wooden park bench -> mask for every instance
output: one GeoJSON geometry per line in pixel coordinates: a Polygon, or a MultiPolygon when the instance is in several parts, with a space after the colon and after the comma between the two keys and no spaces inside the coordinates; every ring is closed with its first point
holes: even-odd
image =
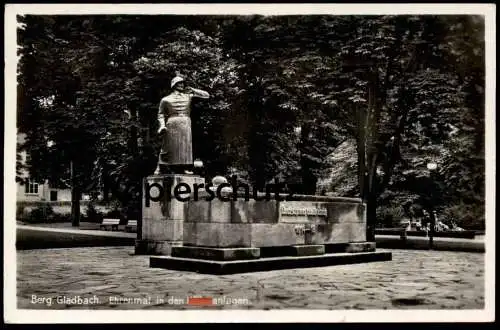
{"type": "Polygon", "coordinates": [[[125,231],[130,232],[136,232],[137,230],[137,220],[129,220],[126,226],[125,227],[125,231]]]}
{"type": "Polygon", "coordinates": [[[119,222],[120,224],[120,219],[110,219],[104,218],[100,226],[100,229],[108,230],[109,227],[112,231],[114,230],[118,230],[119,222]]]}

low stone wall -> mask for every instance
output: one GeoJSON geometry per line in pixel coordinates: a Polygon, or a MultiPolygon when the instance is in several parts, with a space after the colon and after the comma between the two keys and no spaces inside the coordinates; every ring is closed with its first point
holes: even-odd
{"type": "Polygon", "coordinates": [[[106,246],[134,246],[135,241],[135,237],[123,237],[98,234],[93,235],[88,233],[80,233],[75,230],[71,231],[59,230],[54,230],[51,228],[39,228],[33,229],[33,227],[25,226],[18,226],[16,232],[16,249],[21,250],[38,249],[61,248],[89,247],[106,246]]]}
{"type": "Polygon", "coordinates": [[[139,249],[153,250],[161,254],[170,254],[168,246],[178,246],[183,245],[219,248],[238,248],[333,244],[366,242],[366,208],[360,199],[339,197],[299,195],[290,196],[286,194],[272,195],[265,199],[266,194],[260,193],[247,199],[243,194],[238,194],[236,200],[229,191],[212,198],[204,191],[193,193],[184,193],[182,199],[174,198],[165,187],[165,182],[184,183],[188,186],[203,184],[204,180],[196,176],[182,175],[168,175],[164,176],[151,176],[145,179],[144,198],[142,208],[142,223],[139,229],[139,249]]]}
{"type": "MultiPolygon", "coordinates": [[[[405,239],[401,239],[400,237],[393,235],[376,235],[376,244],[377,248],[419,250],[429,250],[429,239],[425,237],[410,236],[405,239]]],[[[460,239],[440,237],[435,237],[433,241],[433,250],[450,251],[473,252],[477,252],[481,253],[485,252],[485,242],[471,239],[460,239]]]]}
{"type": "MultiPolygon", "coordinates": [[[[476,232],[472,230],[467,230],[463,231],[437,231],[434,233],[434,237],[462,238],[467,239],[474,239],[476,235],[476,232]]],[[[400,235],[403,229],[397,228],[387,228],[385,229],[376,229],[375,234],[382,235],[400,235]]],[[[420,237],[424,237],[428,236],[427,231],[406,231],[406,235],[409,236],[420,237]]]]}
{"type": "Polygon", "coordinates": [[[183,226],[183,235],[184,243],[193,245],[219,247],[248,247],[285,246],[301,244],[333,244],[338,243],[361,242],[366,241],[366,223],[363,204],[351,201],[319,202],[311,198],[310,201],[280,201],[272,200],[268,201],[242,200],[224,202],[216,200],[208,201],[191,201],[182,206],[186,214],[183,226]]]}

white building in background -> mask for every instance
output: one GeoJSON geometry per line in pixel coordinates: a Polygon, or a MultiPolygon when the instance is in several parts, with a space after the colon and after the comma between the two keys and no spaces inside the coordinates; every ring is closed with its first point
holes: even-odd
{"type": "MultiPolygon", "coordinates": [[[[55,202],[66,201],[71,201],[71,191],[70,187],[63,189],[49,187],[48,181],[42,182],[37,182],[30,179],[29,171],[23,170],[21,176],[27,180],[26,184],[17,181],[17,190],[16,197],[18,202],[31,201],[51,201],[55,202]]],[[[17,133],[17,144],[24,143],[25,137],[25,133],[17,133]]],[[[27,153],[23,150],[20,154],[22,163],[26,164],[27,153]]]]}

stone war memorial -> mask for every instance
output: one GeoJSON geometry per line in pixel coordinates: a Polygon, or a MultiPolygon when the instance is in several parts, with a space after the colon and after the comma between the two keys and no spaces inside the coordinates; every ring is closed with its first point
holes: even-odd
{"type": "Polygon", "coordinates": [[[375,242],[366,242],[366,207],[360,199],[309,195],[298,195],[282,192],[281,183],[269,184],[263,192],[238,183],[234,176],[229,183],[229,179],[219,176],[208,182],[195,171],[202,165],[200,161],[193,161],[190,113],[191,98],[209,98],[209,94],[204,91],[184,86],[183,77],[177,76],[170,82],[173,92],[161,100],[158,115],[160,126],[158,133],[162,135],[163,141],[155,174],[145,178],[143,184],[142,219],[139,223],[135,253],[150,255],[150,267],[214,274],[226,274],[291,268],[312,267],[391,260],[391,252],[376,252],[375,242]]]}

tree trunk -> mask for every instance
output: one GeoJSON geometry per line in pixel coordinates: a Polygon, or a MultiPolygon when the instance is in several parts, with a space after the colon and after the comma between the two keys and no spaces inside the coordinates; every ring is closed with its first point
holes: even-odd
{"type": "MultiPolygon", "coordinates": [[[[143,169],[136,168],[137,173],[136,180],[137,180],[138,196],[132,196],[131,204],[133,205],[132,213],[130,210],[127,210],[127,222],[131,215],[138,221],[137,232],[137,238],[142,238],[142,202],[143,176],[147,174],[143,172],[143,169]]],[[[135,165],[142,163],[140,156],[139,143],[138,139],[142,137],[136,125],[139,125],[138,115],[136,107],[132,105],[131,110],[131,117],[132,121],[131,134],[131,149],[135,165]]]]}
{"type": "Polygon", "coordinates": [[[316,193],[317,178],[312,171],[312,162],[303,155],[311,151],[307,150],[308,146],[313,142],[309,136],[312,130],[312,126],[310,122],[306,122],[302,124],[301,131],[301,138],[300,147],[301,153],[300,164],[301,182],[302,180],[301,189],[301,193],[308,195],[315,195],[316,193]]]}
{"type": "Polygon", "coordinates": [[[358,183],[359,187],[360,195],[363,199],[365,195],[366,177],[366,129],[364,124],[366,119],[365,114],[362,108],[363,107],[359,107],[357,112],[358,118],[357,122],[358,122],[357,150],[358,183]]]}
{"type": "Polygon", "coordinates": [[[357,119],[358,125],[357,148],[357,154],[358,162],[357,160],[358,170],[358,181],[360,196],[365,204],[367,208],[367,227],[366,232],[367,240],[370,241],[372,240],[372,231],[370,219],[372,218],[374,212],[372,208],[373,203],[370,203],[368,194],[367,169],[366,163],[367,159],[366,150],[366,138],[367,133],[366,122],[367,117],[366,113],[362,107],[359,107],[356,113],[358,117],[357,119]]]}
{"type": "Polygon", "coordinates": [[[377,197],[375,193],[371,192],[372,193],[369,193],[366,199],[367,215],[367,231],[366,233],[367,237],[367,241],[374,242],[375,240],[375,233],[376,217],[377,201],[377,197]]]}
{"type": "Polygon", "coordinates": [[[377,96],[378,80],[375,73],[370,72],[368,88],[368,109],[364,116],[362,123],[364,123],[363,135],[364,159],[363,188],[362,192],[363,196],[363,200],[366,204],[367,210],[367,222],[366,233],[367,241],[374,242],[375,238],[376,215],[378,190],[376,177],[377,157],[377,152],[374,143],[378,137],[378,125],[380,114],[380,107],[377,103],[377,96]]]}
{"type": "Polygon", "coordinates": [[[109,202],[109,186],[108,169],[106,164],[104,164],[102,170],[102,181],[103,187],[102,185],[103,192],[102,190],[103,196],[103,202],[105,203],[109,202]]]}
{"type": "Polygon", "coordinates": [[[434,208],[432,207],[431,206],[429,216],[430,214],[430,230],[428,234],[429,234],[429,249],[433,249],[434,247],[434,238],[435,234],[436,218],[434,212],[434,208]]]}
{"type": "Polygon", "coordinates": [[[265,124],[263,121],[264,116],[263,105],[259,103],[258,99],[260,98],[261,93],[260,89],[257,88],[252,90],[252,94],[249,101],[248,109],[250,109],[249,120],[250,129],[249,132],[249,138],[248,155],[251,180],[259,191],[264,191],[267,179],[267,170],[265,164],[267,164],[268,158],[267,154],[268,138],[267,134],[263,134],[263,127],[265,124]]]}
{"type": "Polygon", "coordinates": [[[77,228],[80,224],[80,193],[79,188],[76,182],[76,176],[73,162],[72,160],[70,164],[71,180],[71,212],[72,226],[77,228]]]}
{"type": "Polygon", "coordinates": [[[71,206],[71,210],[72,226],[77,228],[80,224],[80,193],[78,188],[77,187],[73,187],[71,193],[71,201],[72,199],[71,206]]]}
{"type": "Polygon", "coordinates": [[[130,111],[131,117],[131,124],[132,122],[130,134],[129,146],[131,149],[131,153],[135,156],[139,155],[138,154],[138,131],[136,126],[138,121],[137,120],[137,111],[135,107],[131,107],[130,111]]]}
{"type": "Polygon", "coordinates": [[[316,193],[317,179],[315,175],[311,172],[310,166],[307,165],[307,161],[302,161],[301,169],[302,189],[301,189],[303,194],[310,195],[315,195],[316,193]]]}

